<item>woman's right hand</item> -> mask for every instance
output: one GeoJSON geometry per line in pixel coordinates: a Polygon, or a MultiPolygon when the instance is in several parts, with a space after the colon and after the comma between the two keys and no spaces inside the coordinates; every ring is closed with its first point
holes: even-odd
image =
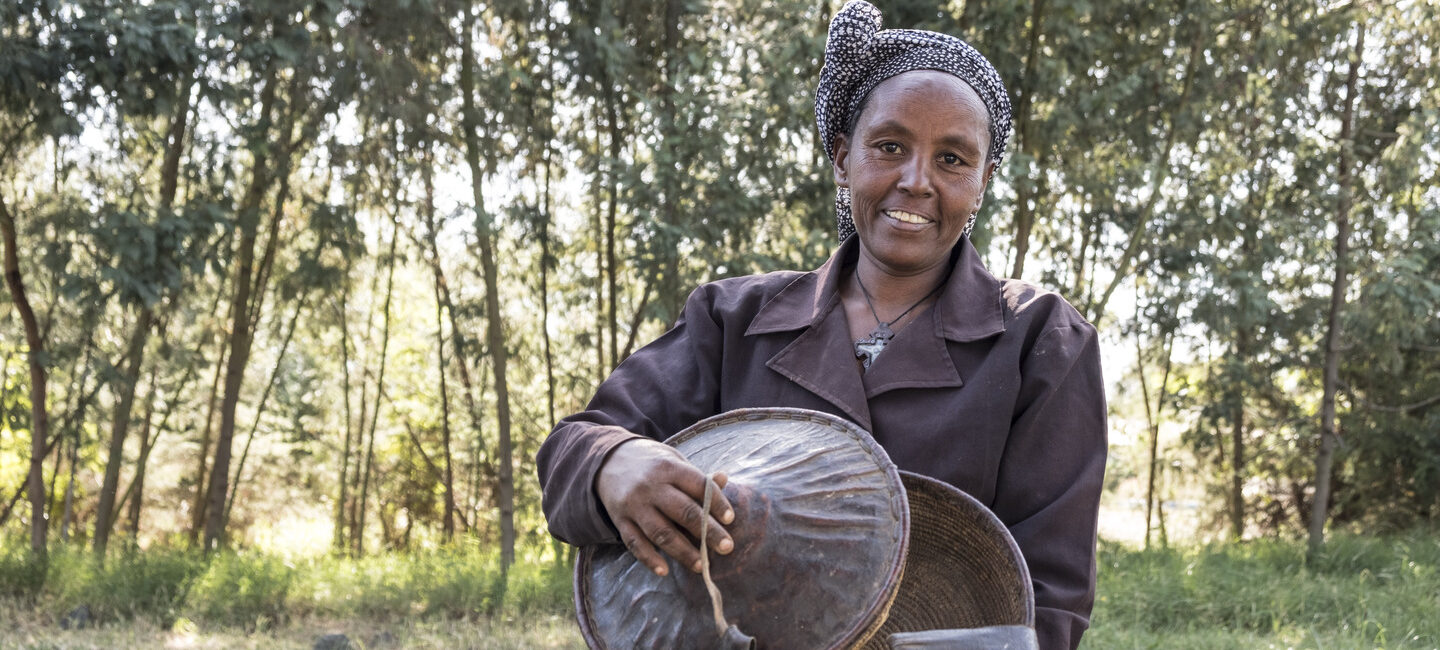
{"type": "MultiPolygon", "coordinates": [[[[702,509],[706,477],[677,450],[662,443],[647,439],[634,439],[618,445],[602,465],[596,479],[596,491],[624,543],[637,560],[662,577],[667,574],[667,565],[661,551],[697,573],[701,570],[699,550],[691,540],[700,538],[701,526],[709,526],[706,545],[723,555],[733,551],[734,543],[722,525],[733,522],[733,508],[720,490],[714,490],[709,514],[702,509]]],[[[717,472],[712,478],[720,489],[726,485],[726,475],[717,472]]]]}

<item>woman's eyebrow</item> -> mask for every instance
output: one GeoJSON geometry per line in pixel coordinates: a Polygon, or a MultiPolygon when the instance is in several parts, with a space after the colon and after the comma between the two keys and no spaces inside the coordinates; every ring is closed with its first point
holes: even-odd
{"type": "Polygon", "coordinates": [[[956,133],[947,135],[941,138],[941,144],[950,147],[956,148],[967,154],[978,154],[980,150],[979,142],[974,138],[956,133]]]}

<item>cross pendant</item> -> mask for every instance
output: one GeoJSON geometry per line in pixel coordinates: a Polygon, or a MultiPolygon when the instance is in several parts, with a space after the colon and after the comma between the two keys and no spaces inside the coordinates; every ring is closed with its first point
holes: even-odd
{"type": "Polygon", "coordinates": [[[867,337],[859,339],[855,343],[856,358],[861,359],[864,370],[868,371],[876,359],[889,343],[894,336],[887,323],[881,323],[867,337]]]}

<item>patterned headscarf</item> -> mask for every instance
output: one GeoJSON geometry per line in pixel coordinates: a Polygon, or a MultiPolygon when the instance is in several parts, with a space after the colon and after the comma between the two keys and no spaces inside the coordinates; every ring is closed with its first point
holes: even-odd
{"type": "MultiPolygon", "coordinates": [[[[992,64],[970,45],[956,37],[929,31],[901,29],[881,30],[881,11],[864,0],[852,0],[832,19],[827,38],[824,63],[815,101],[817,127],[827,154],[833,163],[836,137],[848,131],[870,92],[884,80],[912,70],[937,70],[956,76],[974,89],[989,112],[990,160],[998,162],[1002,157],[1011,133],[1011,106],[1005,86],[992,64]]],[[[839,188],[836,198],[837,228],[842,241],[854,232],[849,189],[839,188]]],[[[962,234],[969,236],[976,218],[972,215],[962,234]]]]}

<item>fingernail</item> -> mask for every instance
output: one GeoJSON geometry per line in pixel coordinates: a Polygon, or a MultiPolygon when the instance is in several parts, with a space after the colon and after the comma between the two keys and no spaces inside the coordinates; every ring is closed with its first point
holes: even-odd
{"type": "Polygon", "coordinates": [[[666,576],[668,572],[666,567],[662,565],[663,566],[658,566],[653,569],[654,573],[658,576],[662,577],[666,576]]]}
{"type": "Polygon", "coordinates": [[[701,561],[697,561],[692,567],[692,572],[700,573],[703,569],[701,561]]]}
{"type": "Polygon", "coordinates": [[[733,550],[734,546],[733,541],[726,539],[720,542],[717,547],[718,552],[722,554],[728,554],[733,550]]]}
{"type": "Polygon", "coordinates": [[[734,514],[733,510],[727,510],[722,514],[721,519],[722,523],[729,524],[733,522],[734,518],[734,514]]]}

